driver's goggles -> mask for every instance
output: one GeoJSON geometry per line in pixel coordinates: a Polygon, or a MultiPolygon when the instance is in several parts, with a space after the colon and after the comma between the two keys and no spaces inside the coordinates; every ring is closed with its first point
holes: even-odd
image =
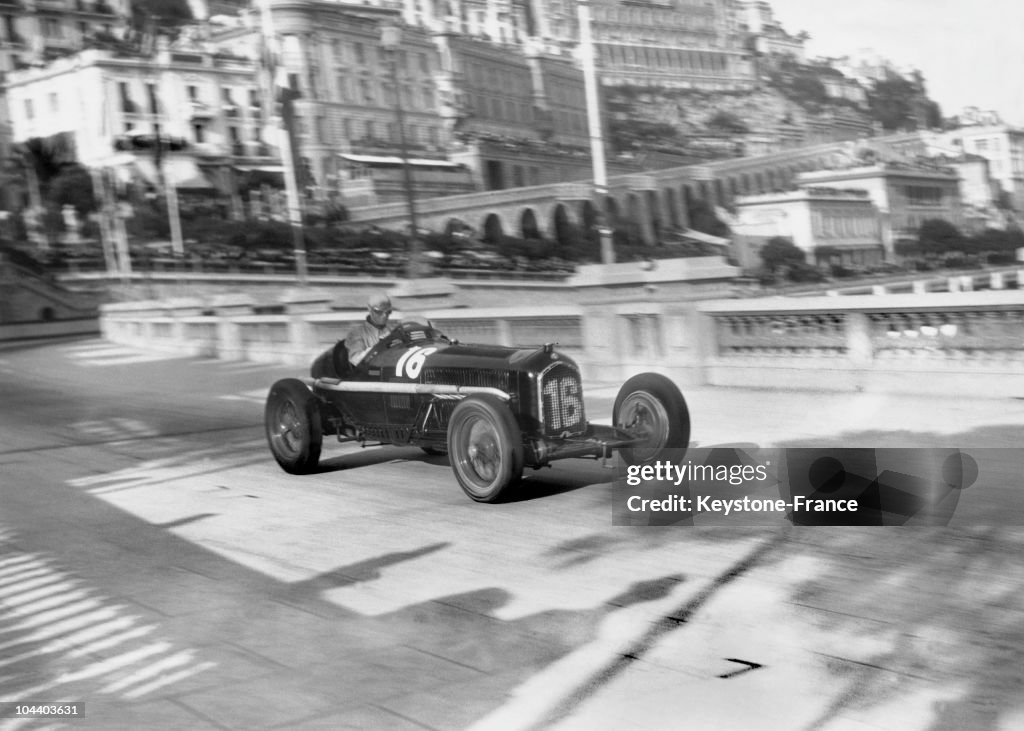
{"type": "Polygon", "coordinates": [[[390,316],[392,313],[392,309],[370,307],[371,311],[376,314],[381,315],[386,315],[390,316]]]}

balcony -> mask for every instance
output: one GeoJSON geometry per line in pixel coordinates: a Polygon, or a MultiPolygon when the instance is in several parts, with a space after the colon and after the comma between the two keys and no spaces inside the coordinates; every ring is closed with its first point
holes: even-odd
{"type": "Polygon", "coordinates": [[[212,119],[215,115],[210,106],[202,102],[197,101],[193,101],[189,103],[191,108],[190,115],[190,119],[195,120],[207,120],[212,119]]]}

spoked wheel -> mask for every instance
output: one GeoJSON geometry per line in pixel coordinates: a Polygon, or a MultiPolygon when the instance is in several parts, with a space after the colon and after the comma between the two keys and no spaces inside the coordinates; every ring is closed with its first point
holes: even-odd
{"type": "Polygon", "coordinates": [[[472,499],[481,502],[497,502],[505,490],[521,479],[524,457],[520,431],[510,410],[500,399],[489,395],[476,395],[465,398],[454,410],[448,426],[448,449],[451,465],[461,487],[472,499]]]}
{"type": "Polygon", "coordinates": [[[322,439],[322,426],[316,398],[302,382],[295,379],[283,379],[272,386],[267,398],[265,409],[265,428],[269,447],[276,460],[285,471],[294,474],[302,474],[316,469],[321,451],[322,439]]]}
{"type": "Polygon", "coordinates": [[[689,445],[690,429],[690,417],[684,398],[676,385],[669,379],[659,374],[647,373],[630,378],[620,389],[613,408],[613,422],[616,427],[630,433],[640,440],[636,445],[619,450],[623,458],[629,464],[647,464],[663,458],[668,450],[685,448],[689,445]]]}

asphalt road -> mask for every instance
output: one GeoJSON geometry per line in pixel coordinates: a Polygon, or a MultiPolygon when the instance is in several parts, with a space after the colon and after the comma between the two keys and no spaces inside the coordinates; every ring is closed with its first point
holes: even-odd
{"type": "MultiPolygon", "coordinates": [[[[271,382],[292,369],[153,355],[93,340],[3,350],[0,366],[0,701],[84,701],[86,717],[66,723],[68,728],[681,728],[1013,728],[1021,725],[1024,572],[1020,464],[1010,449],[985,460],[978,498],[964,502],[950,528],[612,527],[610,471],[594,461],[572,460],[529,475],[513,501],[491,507],[470,502],[457,487],[446,460],[406,448],[330,447],[319,474],[289,477],[273,464],[262,435],[262,399],[271,382]]],[[[850,395],[698,389],[688,393],[696,446],[736,445],[1020,447],[1024,402],[1008,397],[981,403],[850,395]]],[[[602,385],[587,392],[590,418],[609,415],[615,387],[602,385]]],[[[10,728],[44,728],[66,721],[8,719],[10,728]]]]}

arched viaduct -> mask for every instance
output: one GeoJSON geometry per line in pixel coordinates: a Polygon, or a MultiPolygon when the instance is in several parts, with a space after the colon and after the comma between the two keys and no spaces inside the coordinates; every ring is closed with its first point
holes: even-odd
{"type": "MultiPolygon", "coordinates": [[[[689,227],[688,212],[692,203],[699,200],[711,206],[729,206],[735,197],[789,189],[800,172],[831,167],[849,160],[850,142],[836,142],[769,154],[611,177],[608,186],[608,195],[603,204],[610,226],[632,227],[644,242],[655,243],[662,229],[689,227]]],[[[420,228],[443,232],[454,219],[466,223],[493,242],[502,235],[526,238],[543,238],[564,244],[574,227],[590,228],[595,216],[591,182],[582,181],[510,189],[419,200],[416,205],[420,228]]],[[[377,225],[388,230],[408,227],[408,208],[404,201],[354,209],[350,211],[350,222],[377,225]]],[[[873,144],[884,143],[884,138],[874,138],[873,144]]]]}

